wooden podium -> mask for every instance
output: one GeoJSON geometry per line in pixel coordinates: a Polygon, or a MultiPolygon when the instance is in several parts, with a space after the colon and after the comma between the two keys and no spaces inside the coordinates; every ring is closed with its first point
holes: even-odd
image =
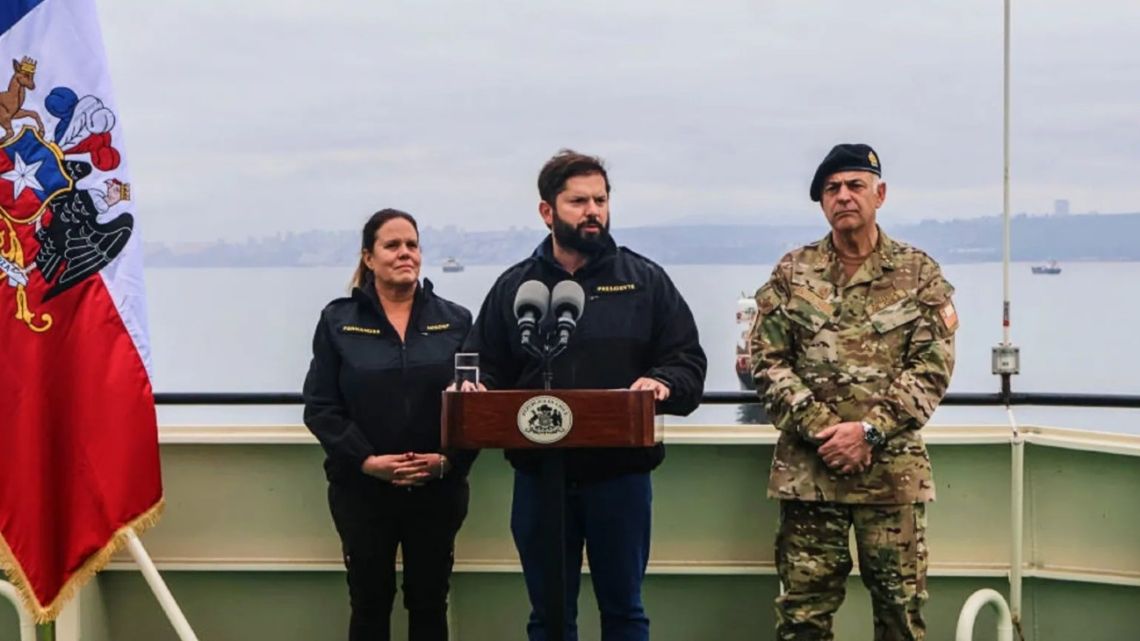
{"type": "Polygon", "coordinates": [[[662,434],[655,424],[653,392],[644,390],[507,390],[478,392],[443,392],[441,424],[441,440],[444,447],[468,449],[498,448],[647,447],[661,442],[662,434]]]}
{"type": "Polygon", "coordinates": [[[653,392],[646,390],[531,390],[443,392],[443,409],[441,419],[441,440],[444,447],[467,449],[500,448],[544,448],[541,475],[543,501],[541,517],[544,538],[550,542],[546,554],[547,577],[544,621],[548,640],[559,641],[565,640],[565,588],[566,584],[565,541],[566,493],[565,448],[613,447],[647,447],[661,442],[663,433],[655,421],[655,402],[653,392]]]}

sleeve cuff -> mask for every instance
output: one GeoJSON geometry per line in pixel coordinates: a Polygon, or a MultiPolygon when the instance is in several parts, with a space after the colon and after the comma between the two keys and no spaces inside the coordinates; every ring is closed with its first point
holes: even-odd
{"type": "Polygon", "coordinates": [[[805,412],[802,419],[798,422],[797,429],[800,436],[806,440],[816,443],[815,434],[832,425],[842,422],[840,418],[825,405],[816,401],[805,412]]]}
{"type": "Polygon", "coordinates": [[[354,470],[363,473],[363,465],[366,460],[372,455],[369,454],[362,455],[355,455],[350,458],[354,464],[354,470]]]}
{"type": "Polygon", "coordinates": [[[885,439],[890,439],[900,432],[905,426],[894,418],[882,405],[878,405],[871,410],[863,420],[872,425],[882,433],[885,439]]]}

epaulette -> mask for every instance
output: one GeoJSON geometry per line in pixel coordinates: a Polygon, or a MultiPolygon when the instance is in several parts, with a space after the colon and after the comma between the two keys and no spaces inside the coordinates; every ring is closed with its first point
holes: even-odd
{"type": "Polygon", "coordinates": [[[664,269],[660,264],[649,258],[625,246],[619,246],[618,251],[640,260],[659,270],[664,271],[664,269]]]}
{"type": "Polygon", "coordinates": [[[355,303],[355,300],[353,296],[345,296],[343,297],[339,297],[332,300],[325,305],[324,309],[328,309],[339,306],[346,303],[355,303]]]}

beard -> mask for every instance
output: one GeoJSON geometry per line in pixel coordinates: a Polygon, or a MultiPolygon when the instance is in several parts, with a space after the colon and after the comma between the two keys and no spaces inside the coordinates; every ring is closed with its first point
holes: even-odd
{"type": "Polygon", "coordinates": [[[610,239],[608,219],[599,231],[584,229],[588,223],[597,223],[598,219],[588,218],[575,226],[563,221],[555,209],[553,216],[552,234],[560,246],[588,256],[595,256],[601,253],[608,247],[610,239]]]}

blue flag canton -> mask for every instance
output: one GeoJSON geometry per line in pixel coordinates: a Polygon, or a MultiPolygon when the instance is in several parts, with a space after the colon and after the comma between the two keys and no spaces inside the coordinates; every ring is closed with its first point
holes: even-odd
{"type": "Polygon", "coordinates": [[[17,23],[27,14],[43,2],[43,0],[2,0],[0,3],[0,34],[6,33],[9,29],[17,23]]]}
{"type": "MultiPolygon", "coordinates": [[[[64,173],[57,156],[30,127],[24,127],[16,139],[0,147],[0,151],[7,156],[7,162],[0,161],[0,166],[14,168],[0,176],[0,184],[11,182],[20,185],[13,188],[13,200],[17,200],[23,188],[28,188],[33,192],[40,203],[46,202],[56,195],[71,188],[73,184],[64,173]]],[[[0,203],[7,199],[0,197],[0,203]]],[[[15,218],[24,218],[18,214],[15,218]]]]}

